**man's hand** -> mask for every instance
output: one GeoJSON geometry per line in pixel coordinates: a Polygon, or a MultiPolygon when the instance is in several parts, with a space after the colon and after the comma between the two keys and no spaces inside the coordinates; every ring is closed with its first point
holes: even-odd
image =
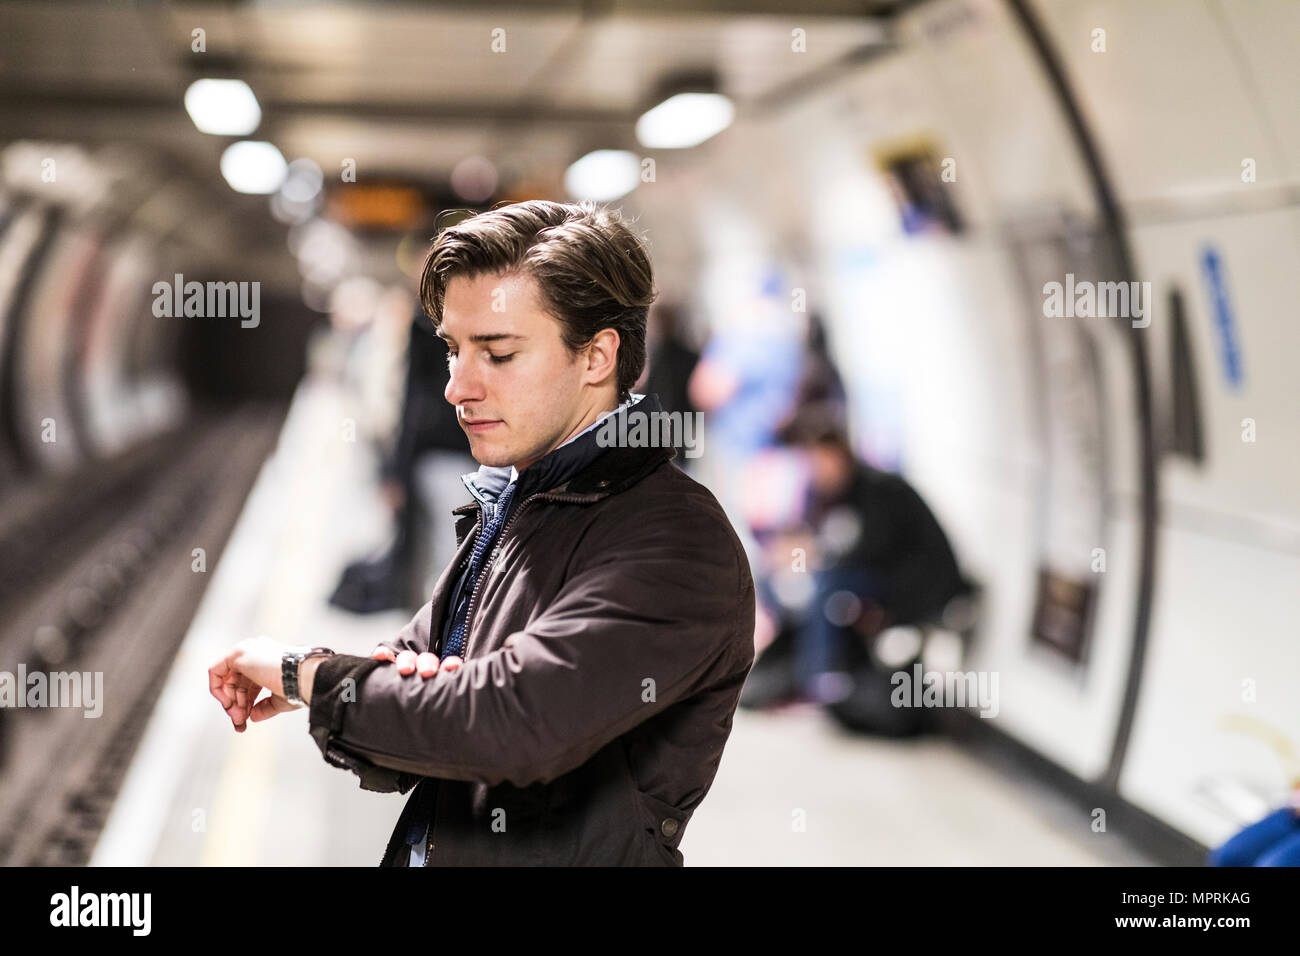
{"type": "Polygon", "coordinates": [[[430,652],[416,653],[406,649],[399,653],[389,646],[380,644],[372,652],[373,659],[396,663],[400,675],[407,676],[418,672],[422,678],[429,678],[440,672],[445,673],[455,673],[464,661],[453,654],[442,660],[430,652]]]}
{"type": "Polygon", "coordinates": [[[209,668],[210,690],[226,711],[237,732],[243,732],[249,719],[257,722],[298,707],[284,699],[280,662],[287,646],[263,636],[239,642],[233,649],[209,668]],[[257,698],[265,687],[272,695],[258,703],[257,698]]]}

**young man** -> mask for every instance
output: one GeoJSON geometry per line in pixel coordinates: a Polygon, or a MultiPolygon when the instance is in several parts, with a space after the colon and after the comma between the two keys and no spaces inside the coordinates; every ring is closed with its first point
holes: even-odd
{"type": "Polygon", "coordinates": [[[533,201],[490,210],[441,232],[424,267],[421,300],[449,346],[451,374],[446,390],[481,468],[463,479],[473,501],[455,510],[459,548],[427,603],[389,645],[367,658],[282,646],[264,639],[243,642],[210,670],[211,688],[237,729],[303,703],[310,705],[310,731],[328,762],[355,772],[366,790],[412,792],[380,865],[607,864],[683,865],[679,844],[688,821],[712,784],[745,679],[754,660],[755,591],[744,549],[714,496],[674,464],[674,449],[651,443],[612,447],[609,436],[655,435],[656,428],[635,428],[635,417],[659,412],[657,397],[630,394],[644,366],[646,313],[654,294],[647,250],[616,214],[593,205],[533,201]]]}

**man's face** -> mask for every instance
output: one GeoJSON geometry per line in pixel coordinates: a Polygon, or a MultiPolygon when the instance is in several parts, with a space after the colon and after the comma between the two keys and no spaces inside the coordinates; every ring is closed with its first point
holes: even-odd
{"type": "Polygon", "coordinates": [[[513,465],[520,471],[571,437],[592,411],[597,414],[611,406],[589,409],[598,396],[591,386],[592,375],[585,355],[572,356],[562,341],[560,323],[543,309],[535,280],[529,275],[454,277],[447,286],[440,335],[449,342],[451,373],[444,397],[457,408],[458,418],[469,439],[472,456],[481,464],[500,467],[513,465]]]}

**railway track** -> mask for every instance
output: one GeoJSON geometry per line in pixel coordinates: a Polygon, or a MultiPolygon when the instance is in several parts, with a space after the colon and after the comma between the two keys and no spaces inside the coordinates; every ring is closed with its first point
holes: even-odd
{"type": "Polygon", "coordinates": [[[0,512],[0,579],[0,670],[102,674],[102,713],[89,719],[82,708],[56,707],[0,710],[0,865],[74,865],[87,863],[161,687],[204,591],[209,575],[193,570],[193,548],[205,549],[207,573],[212,572],[263,462],[273,447],[284,415],[284,407],[256,404],[226,412],[200,412],[184,429],[158,438],[124,458],[100,465],[95,472],[16,491],[0,512]]]}

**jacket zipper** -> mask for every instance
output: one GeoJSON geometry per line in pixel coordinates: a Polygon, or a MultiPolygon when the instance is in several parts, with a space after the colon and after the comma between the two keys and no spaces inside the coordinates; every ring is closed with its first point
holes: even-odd
{"type": "MultiPolygon", "coordinates": [[[[434,794],[431,803],[429,819],[427,823],[425,836],[426,844],[422,867],[429,867],[435,851],[435,842],[432,838],[435,828],[436,814],[440,796],[441,781],[434,778],[429,778],[434,786],[434,794]]],[[[475,534],[483,524],[479,522],[470,530],[469,534],[475,534]]],[[[458,570],[462,569],[471,562],[468,556],[458,570]]],[[[454,615],[454,594],[452,611],[454,615]]],[[[480,517],[482,514],[482,509],[480,509],[480,517]]],[[[438,640],[440,642],[441,634],[438,640]]]]}
{"type": "Polygon", "coordinates": [[[541,495],[536,494],[523,501],[509,516],[498,534],[492,550],[486,559],[476,582],[472,588],[466,614],[464,660],[469,660],[472,643],[472,625],[475,602],[483,581],[489,573],[510,527],[522,511],[541,495]]]}
{"type": "MultiPolygon", "coordinates": [[[[435,781],[435,788],[425,835],[426,845],[422,867],[430,867],[437,844],[432,838],[435,831],[436,818],[440,795],[441,781],[435,781]]],[[[469,650],[469,614],[477,588],[477,583],[471,591],[470,604],[467,612],[465,656],[461,659],[467,659],[469,650]]],[[[480,519],[468,534],[481,533],[481,529],[486,527],[487,521],[484,507],[480,504],[480,519]]],[[[468,556],[461,565],[461,569],[472,562],[468,556]]],[[[455,614],[455,594],[452,598],[452,614],[455,614]]],[[[501,539],[498,535],[498,545],[501,539]]],[[[486,571],[487,565],[482,569],[486,571]]],[[[505,528],[500,533],[504,534],[505,528]]]]}
{"type": "Polygon", "coordinates": [[[492,550],[486,559],[478,580],[472,589],[466,615],[464,660],[469,660],[471,647],[473,614],[480,585],[489,572],[512,524],[533,501],[542,500],[575,503],[590,503],[600,499],[603,495],[595,494],[571,494],[551,492],[541,492],[534,494],[525,500],[512,512],[499,532],[492,550]]]}
{"type": "Polygon", "coordinates": [[[425,835],[426,843],[423,866],[428,867],[431,862],[436,844],[432,838],[434,833],[436,816],[440,795],[440,782],[435,779],[433,798],[430,803],[430,812],[425,835]]]}

